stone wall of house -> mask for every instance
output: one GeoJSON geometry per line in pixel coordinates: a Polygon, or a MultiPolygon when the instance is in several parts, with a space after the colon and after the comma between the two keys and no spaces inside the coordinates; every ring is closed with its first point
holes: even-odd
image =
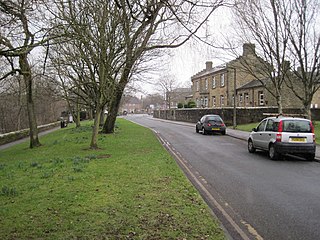
{"type": "MultiPolygon", "coordinates": [[[[196,123],[200,117],[206,114],[216,114],[220,115],[228,126],[233,125],[233,113],[234,109],[232,107],[228,108],[218,108],[214,109],[210,108],[181,109],[161,110],[155,110],[153,116],[153,117],[163,119],[178,121],[183,121],[187,122],[196,123]]],[[[243,124],[262,121],[261,120],[268,116],[268,114],[277,114],[277,107],[260,107],[258,108],[237,108],[237,124],[243,124]]],[[[296,115],[298,114],[302,114],[302,109],[284,109],[284,114],[292,114],[296,115]]],[[[320,109],[312,109],[312,119],[320,122],[320,109]]]]}

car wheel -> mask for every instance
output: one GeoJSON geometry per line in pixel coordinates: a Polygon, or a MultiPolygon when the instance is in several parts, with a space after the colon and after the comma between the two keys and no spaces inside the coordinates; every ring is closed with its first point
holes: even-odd
{"type": "Polygon", "coordinates": [[[309,161],[314,161],[315,157],[315,154],[309,154],[306,156],[306,160],[309,161]]]}
{"type": "Polygon", "coordinates": [[[274,144],[270,144],[269,149],[269,158],[272,160],[280,160],[281,158],[281,154],[279,154],[276,150],[274,146],[274,144]]]}
{"type": "Polygon", "coordinates": [[[202,131],[203,135],[207,135],[207,132],[203,126],[202,131]]]}
{"type": "Polygon", "coordinates": [[[227,134],[226,133],[226,130],[225,130],[220,133],[223,135],[227,134]]]}
{"type": "Polygon", "coordinates": [[[254,148],[252,140],[250,140],[252,139],[248,140],[248,149],[249,153],[255,153],[256,149],[254,148]]]}
{"type": "Polygon", "coordinates": [[[196,126],[196,133],[199,133],[199,130],[196,126]]]}

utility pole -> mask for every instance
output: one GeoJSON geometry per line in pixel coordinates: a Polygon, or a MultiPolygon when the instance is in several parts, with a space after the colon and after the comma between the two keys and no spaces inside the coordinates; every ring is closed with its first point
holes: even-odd
{"type": "Polygon", "coordinates": [[[234,73],[233,75],[234,79],[233,78],[234,82],[234,86],[233,103],[233,129],[236,129],[237,123],[237,115],[236,100],[237,96],[236,83],[236,68],[228,66],[227,66],[228,68],[233,69],[234,73]]]}

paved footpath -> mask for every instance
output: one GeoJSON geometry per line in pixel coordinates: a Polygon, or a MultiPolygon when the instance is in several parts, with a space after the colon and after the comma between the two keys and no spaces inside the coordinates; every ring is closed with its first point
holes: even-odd
{"type": "MultiPolygon", "coordinates": [[[[18,144],[26,141],[30,139],[29,137],[25,137],[25,138],[20,139],[16,141],[1,145],[0,146],[0,150],[5,149],[18,144]]],[[[50,129],[39,133],[39,136],[42,136],[57,130],[61,128],[60,127],[57,127],[50,129]]]]}

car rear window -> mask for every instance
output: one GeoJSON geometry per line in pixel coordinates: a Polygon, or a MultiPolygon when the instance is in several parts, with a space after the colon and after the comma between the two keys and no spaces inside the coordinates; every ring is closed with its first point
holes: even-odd
{"type": "Polygon", "coordinates": [[[312,132],[311,126],[309,121],[299,120],[283,120],[283,132],[312,132]]]}
{"type": "Polygon", "coordinates": [[[214,121],[212,122],[222,122],[222,119],[220,117],[216,116],[210,116],[209,118],[208,116],[208,120],[207,118],[208,122],[214,121]]]}

